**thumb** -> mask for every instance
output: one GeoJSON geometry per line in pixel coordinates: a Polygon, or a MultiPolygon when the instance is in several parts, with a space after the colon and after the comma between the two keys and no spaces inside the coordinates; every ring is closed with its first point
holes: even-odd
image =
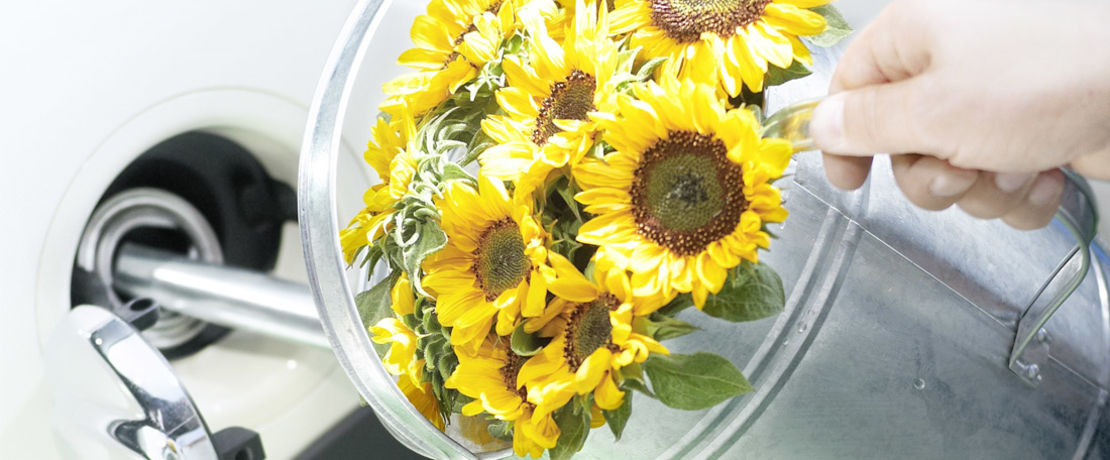
{"type": "Polygon", "coordinates": [[[1070,166],[1077,172],[1085,177],[1105,181],[1110,180],[1110,146],[1097,152],[1079,157],[1071,161],[1070,166]]]}
{"type": "Polygon", "coordinates": [[[936,137],[923,134],[934,131],[924,109],[927,105],[922,76],[890,83],[868,86],[835,94],[822,101],[814,111],[810,124],[810,132],[817,146],[826,153],[853,156],[870,156],[880,153],[904,154],[909,153],[937,154],[936,137]]]}

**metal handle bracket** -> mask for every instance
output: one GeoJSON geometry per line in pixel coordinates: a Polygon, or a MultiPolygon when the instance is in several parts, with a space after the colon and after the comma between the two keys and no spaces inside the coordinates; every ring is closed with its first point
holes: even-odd
{"type": "Polygon", "coordinates": [[[1093,193],[1088,183],[1073,171],[1063,170],[1068,180],[1061,205],[1055,217],[1076,240],[1076,245],[1053,271],[1052,275],[1040,288],[1020,318],[1013,348],[1008,360],[1008,367],[1024,381],[1034,387],[1038,386],[1042,380],[1041,372],[1049,357],[1050,336],[1045,326],[1051,318],[1085,279],[1089,271],[1091,262],[1091,251],[1090,246],[1098,231],[1098,216],[1093,193]],[[1055,291],[1055,296],[1046,302],[1046,292],[1055,291]]]}
{"type": "MultiPolygon", "coordinates": [[[[1019,320],[1013,348],[1008,360],[1008,367],[1024,381],[1035,387],[1042,381],[1041,370],[1049,359],[1049,337],[1045,325],[1083,281],[1088,273],[1091,261],[1090,245],[1098,231],[1098,215],[1092,190],[1085,180],[1073,171],[1062,169],[1068,182],[1056,217],[1076,240],[1076,245],[1055,269],[1047,281],[1041,286],[1019,320]],[[1051,299],[1045,296],[1045,292],[1057,292],[1051,299]]],[[[814,111],[821,99],[793,103],[771,115],[764,122],[763,136],[781,138],[790,141],[795,151],[804,151],[816,148],[809,131],[809,124],[814,111]]]]}

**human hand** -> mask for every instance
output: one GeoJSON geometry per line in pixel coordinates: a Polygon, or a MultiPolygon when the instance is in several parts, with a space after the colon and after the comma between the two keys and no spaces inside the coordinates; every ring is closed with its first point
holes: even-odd
{"type": "Polygon", "coordinates": [[[1067,165],[1092,178],[1110,178],[1110,49],[1109,4],[1086,0],[1012,1],[996,0],[900,0],[891,4],[849,45],[833,77],[830,96],[816,109],[810,128],[815,141],[822,150],[829,182],[842,189],[857,189],[866,179],[875,152],[891,152],[894,175],[901,189],[912,202],[926,209],[944,209],[955,203],[971,215],[982,218],[1001,218],[1014,227],[1026,229],[1047,226],[1059,205],[1064,185],[1063,175],[1054,168],[1067,165]]]}

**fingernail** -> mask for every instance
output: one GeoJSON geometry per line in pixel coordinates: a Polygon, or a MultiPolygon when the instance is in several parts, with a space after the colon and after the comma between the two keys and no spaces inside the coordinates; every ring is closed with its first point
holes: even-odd
{"type": "Polygon", "coordinates": [[[1000,190],[1006,193],[1011,193],[1020,189],[1033,179],[1034,175],[1027,173],[995,173],[995,184],[1000,190]]]}
{"type": "Polygon", "coordinates": [[[833,95],[821,102],[814,111],[810,123],[810,132],[817,146],[823,151],[833,153],[844,153],[847,147],[844,130],[844,97],[840,95],[833,95]]]}
{"type": "Polygon", "coordinates": [[[973,185],[977,178],[975,174],[964,175],[956,174],[942,174],[934,178],[930,185],[930,193],[935,196],[944,198],[956,196],[965,192],[973,185]]]}
{"type": "Polygon", "coordinates": [[[1054,203],[1062,193],[1064,189],[1064,184],[1061,178],[1055,174],[1043,174],[1038,177],[1029,194],[1028,199],[1031,205],[1038,207],[1048,206],[1054,203]]]}

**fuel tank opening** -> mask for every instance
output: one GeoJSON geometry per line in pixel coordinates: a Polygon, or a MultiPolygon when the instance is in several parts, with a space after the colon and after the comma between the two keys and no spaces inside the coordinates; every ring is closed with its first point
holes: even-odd
{"type": "MultiPolygon", "coordinates": [[[[87,223],[75,258],[71,287],[71,305],[93,304],[115,309],[132,300],[128,295],[113,288],[113,274],[119,251],[127,243],[160,249],[210,264],[222,264],[264,272],[273,269],[278,255],[283,224],[296,219],[295,194],[291,187],[271,178],[254,156],[240,145],[220,136],[203,132],[189,132],[171,138],[156,145],[138,157],[121,172],[103,194],[95,212],[87,223]]],[[[145,338],[169,359],[188,356],[224,336],[229,329],[164,310],[155,325],[143,332],[145,338]]]]}

